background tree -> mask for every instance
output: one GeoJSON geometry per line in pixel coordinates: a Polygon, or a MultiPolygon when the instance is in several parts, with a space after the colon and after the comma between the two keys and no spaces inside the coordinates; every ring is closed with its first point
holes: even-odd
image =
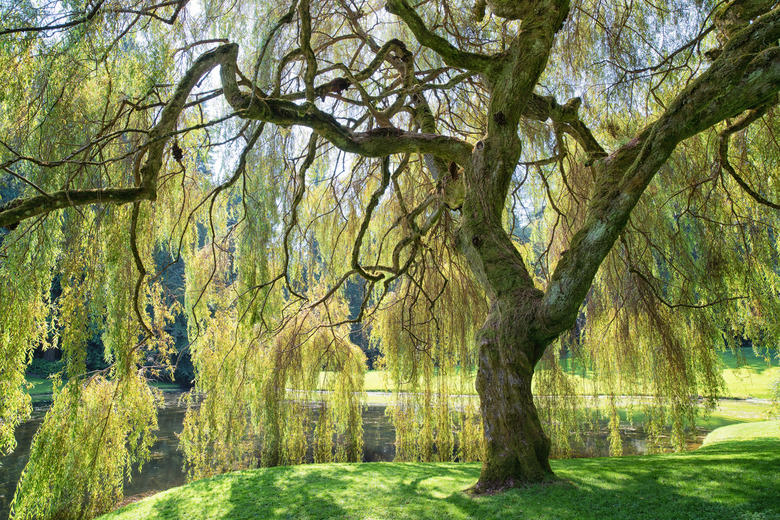
{"type": "MultiPolygon", "coordinates": [[[[717,375],[715,349],[747,337],[773,348],[777,330],[775,210],[777,203],[774,103],[780,84],[780,12],[773,2],[737,0],[723,4],[687,1],[617,5],[595,0],[461,1],[294,1],[288,4],[101,1],[3,6],[0,40],[2,98],[0,162],[4,185],[0,224],[8,230],[2,245],[0,446],[12,446],[11,431],[30,408],[19,388],[30,349],[49,341],[50,316],[56,317],[69,377],[46,421],[66,445],[88,430],[96,435],[88,478],[74,479],[75,464],[56,475],[79,483],[84,515],[104,508],[120,477],[109,469],[143,459],[145,454],[116,448],[146,446],[156,400],[137,370],[152,357],[162,370],[173,370],[176,350],[168,326],[173,321],[153,258],[157,248],[169,249],[172,264],[184,259],[189,346],[203,402],[188,411],[183,441],[193,477],[257,464],[297,463],[306,451],[304,402],[322,385],[330,389],[319,413],[315,441],[319,460],[359,458],[362,440],[359,416],[364,356],[349,340],[352,322],[366,322],[400,393],[395,413],[401,456],[448,459],[453,454],[452,421],[458,422],[462,457],[484,460],[477,492],[536,482],[551,477],[549,428],[558,451],[566,451],[568,425],[581,416],[569,398],[574,384],[557,359],[564,348],[598,371],[596,393],[608,395],[616,429],[615,396],[627,391],[652,395],[646,407],[655,425],[671,419],[676,438],[692,423],[698,394],[713,402],[722,383],[717,375]],[[84,346],[91,323],[101,325],[109,369],[84,378],[84,346]],[[482,432],[450,399],[476,365],[482,432]],[[353,283],[365,286],[357,317],[343,303],[353,283]],[[95,403],[95,395],[112,395],[102,413],[78,414],[95,403]],[[54,275],[62,281],[63,295],[51,302],[49,289],[54,275]],[[83,430],[85,420],[115,426],[83,430]],[[531,380],[538,370],[536,406],[531,380]],[[403,434],[419,428],[415,444],[403,434]]],[[[55,516],[67,498],[34,501],[55,458],[40,455],[40,435],[13,506],[17,515],[55,516]]]]}

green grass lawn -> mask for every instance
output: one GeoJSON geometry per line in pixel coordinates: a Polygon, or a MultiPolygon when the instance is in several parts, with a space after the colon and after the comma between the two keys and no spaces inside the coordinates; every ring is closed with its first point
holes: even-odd
{"type": "Polygon", "coordinates": [[[476,482],[480,470],[478,464],[436,463],[381,463],[310,465],[252,470],[223,475],[166,491],[101,517],[105,520],[156,519],[267,519],[521,519],[776,519],[780,516],[780,420],[727,427],[712,433],[706,446],[696,451],[679,454],[609,458],[554,460],[551,465],[561,481],[490,496],[472,497],[462,491],[476,482]]]}
{"type": "Polygon", "coordinates": [[[163,392],[180,392],[187,389],[176,383],[171,382],[155,381],[149,381],[149,385],[163,392]]]}
{"type": "MultiPolygon", "coordinates": [[[[751,348],[742,348],[739,358],[729,351],[720,354],[724,369],[723,374],[727,384],[726,399],[721,400],[717,408],[708,418],[697,421],[699,427],[713,429],[736,423],[765,420],[770,407],[768,403],[739,400],[749,397],[768,399],[772,397],[771,393],[772,383],[780,377],[780,367],[769,365],[766,359],[755,355],[751,348]]],[[[392,400],[387,385],[385,373],[379,371],[367,371],[365,378],[365,389],[368,394],[367,403],[373,405],[390,405],[392,400]]],[[[34,402],[51,401],[52,381],[28,374],[27,381],[34,386],[29,391],[34,402]]],[[[173,383],[151,382],[152,385],[163,391],[182,391],[181,387],[173,383]]],[[[632,422],[637,425],[645,420],[640,411],[634,409],[632,422]]],[[[580,383],[580,388],[584,391],[592,381],[586,377],[576,375],[580,383]]],[[[628,421],[627,411],[621,406],[620,413],[622,422],[628,421]]],[[[469,385],[468,395],[476,395],[473,385],[469,385]]]]}
{"type": "MultiPolygon", "coordinates": [[[[27,374],[24,379],[33,386],[27,390],[34,402],[41,401],[51,401],[51,395],[53,391],[53,387],[52,380],[48,378],[43,378],[36,375],[27,374]]],[[[149,381],[150,386],[154,387],[164,392],[175,391],[182,391],[182,387],[176,383],[153,381],[149,381]]]]}
{"type": "Polygon", "coordinates": [[[704,440],[703,446],[707,446],[723,442],[742,441],[750,441],[766,439],[780,438],[780,421],[774,420],[772,421],[763,421],[758,423],[736,424],[720,428],[711,432],[704,440]]]}
{"type": "MultiPolygon", "coordinates": [[[[723,374],[726,384],[726,393],[721,397],[742,399],[751,397],[755,398],[768,399],[772,398],[771,390],[773,382],[780,378],[780,367],[777,359],[769,360],[755,354],[750,347],[741,348],[738,356],[730,351],[723,352],[719,354],[723,367],[723,374]]],[[[371,392],[384,392],[388,391],[384,373],[380,371],[367,371],[365,378],[365,390],[371,392]]],[[[590,372],[579,369],[574,369],[570,371],[580,392],[585,395],[590,395],[593,391],[593,382],[590,372]]],[[[475,385],[469,384],[466,393],[476,395],[475,385]]]]}
{"type": "MultiPolygon", "coordinates": [[[[777,359],[772,366],[764,359],[755,355],[751,348],[742,348],[740,359],[731,352],[724,352],[720,354],[724,369],[723,373],[727,386],[727,393],[722,397],[733,398],[744,398],[751,397],[767,399],[771,398],[771,384],[780,377],[780,369],[777,365],[777,359]]],[[[364,389],[368,392],[389,392],[385,373],[380,371],[367,371],[365,376],[364,389]]],[[[28,375],[27,380],[34,385],[31,395],[51,394],[51,381],[36,376],[28,375]]],[[[578,386],[585,393],[591,390],[592,382],[588,375],[584,376],[578,372],[573,376],[579,382],[578,386]]],[[[152,382],[151,384],[164,391],[173,390],[182,390],[179,386],[173,383],[152,382]]],[[[468,384],[465,394],[476,395],[476,391],[473,384],[468,384]]]]}
{"type": "Polygon", "coordinates": [[[714,430],[715,429],[734,424],[749,422],[763,421],[767,419],[767,413],[770,407],[769,403],[740,400],[724,399],[719,402],[716,409],[708,418],[697,420],[697,425],[702,428],[714,430]]]}
{"type": "Polygon", "coordinates": [[[29,383],[33,386],[26,391],[30,394],[33,403],[45,401],[51,401],[52,387],[52,380],[28,374],[25,379],[29,383]]]}
{"type": "Polygon", "coordinates": [[[772,364],[766,359],[755,355],[751,348],[743,348],[740,359],[729,351],[720,355],[725,367],[723,374],[727,387],[727,397],[744,398],[750,397],[766,399],[772,399],[771,390],[773,382],[780,378],[780,369],[777,359],[771,360],[772,364]]]}

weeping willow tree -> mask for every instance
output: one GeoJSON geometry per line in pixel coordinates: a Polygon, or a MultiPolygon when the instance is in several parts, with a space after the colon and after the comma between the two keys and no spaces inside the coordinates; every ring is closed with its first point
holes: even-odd
{"type": "Polygon", "coordinates": [[[31,409],[23,389],[25,368],[36,348],[61,348],[68,365],[14,498],[16,517],[87,517],[105,509],[121,494],[122,478],[148,457],[158,398],[145,381],[172,371],[177,361],[169,326],[178,311],[186,314],[192,359],[198,373],[181,439],[192,478],[250,466],[300,463],[310,449],[316,461],[361,460],[364,354],[349,338],[358,323],[380,349],[396,402],[393,411],[400,459],[483,460],[477,491],[489,491],[551,479],[550,451],[567,452],[572,425],[585,419],[576,398],[579,382],[563,365],[574,359],[593,373],[593,393],[606,403],[617,453],[618,395],[642,395],[652,425],[671,424],[677,440],[695,417],[698,395],[711,405],[722,388],[716,353],[745,339],[775,349],[779,330],[776,217],[780,204],[775,109],[780,82],[780,8],[764,0],[698,1],[618,4],[596,0],[433,0],[411,4],[406,0],[292,0],[288,2],[49,1],[5,4],[0,29],[0,228],[0,450],[13,449],[13,430],[31,409]],[[163,255],[186,265],[186,293],[180,303],[165,292],[163,255]],[[109,369],[86,374],[85,345],[93,330],[101,331],[109,369]],[[475,370],[479,413],[467,394],[475,370]],[[346,305],[356,286],[361,294],[359,305],[346,305]],[[64,288],[56,297],[51,289],[54,279],[64,288]]]}

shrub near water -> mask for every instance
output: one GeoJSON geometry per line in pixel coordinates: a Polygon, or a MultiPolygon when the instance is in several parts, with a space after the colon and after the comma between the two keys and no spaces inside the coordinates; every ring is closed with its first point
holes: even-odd
{"type": "Polygon", "coordinates": [[[121,495],[125,477],[134,465],[142,465],[150,456],[149,450],[154,440],[151,432],[157,428],[155,409],[160,398],[139,378],[120,381],[95,377],[83,382],[73,378],[64,386],[55,389],[55,399],[33,441],[30,453],[30,460],[20,479],[17,491],[11,504],[12,517],[28,519],[91,518],[110,509],[121,495]],[[85,418],[103,418],[100,428],[92,428],[85,418]]]}
{"type": "Polygon", "coordinates": [[[27,369],[27,373],[36,375],[45,378],[51,375],[56,374],[61,372],[65,366],[65,363],[61,360],[55,361],[51,361],[40,358],[34,358],[28,366],[27,369]]]}

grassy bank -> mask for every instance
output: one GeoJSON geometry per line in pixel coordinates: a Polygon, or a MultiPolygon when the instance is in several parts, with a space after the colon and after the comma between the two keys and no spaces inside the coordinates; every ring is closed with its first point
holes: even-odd
{"type": "MultiPolygon", "coordinates": [[[[769,360],[761,356],[757,356],[750,347],[744,347],[736,355],[730,351],[719,353],[722,370],[722,374],[726,384],[726,393],[721,397],[739,399],[751,398],[769,399],[773,397],[771,391],[773,383],[780,378],[780,367],[777,359],[769,360]]],[[[579,392],[586,396],[593,393],[594,383],[591,372],[577,368],[566,369],[573,377],[579,392]]],[[[373,392],[388,392],[388,386],[384,372],[379,371],[368,371],[364,383],[366,391],[373,392]]],[[[477,395],[473,385],[469,384],[466,393],[477,395]]]]}
{"type": "MultiPolygon", "coordinates": [[[[742,348],[739,356],[735,356],[732,352],[721,352],[719,355],[723,369],[722,373],[727,386],[726,393],[721,397],[741,399],[752,397],[766,399],[772,399],[771,390],[773,382],[780,378],[780,368],[775,360],[774,365],[770,365],[766,359],[755,355],[751,348],[742,348]]],[[[364,385],[365,392],[383,393],[390,391],[386,375],[383,371],[366,371],[364,385]]],[[[29,392],[34,398],[51,394],[51,380],[28,374],[26,380],[34,386],[29,392]]],[[[574,376],[583,394],[588,396],[592,391],[593,382],[589,374],[581,375],[579,370],[573,370],[574,376]]],[[[182,389],[177,384],[154,382],[152,384],[164,391],[182,389]]],[[[473,384],[469,384],[465,392],[472,395],[477,395],[473,384]]]]}
{"type": "Polygon", "coordinates": [[[778,367],[778,359],[773,359],[771,366],[767,359],[755,355],[750,348],[746,348],[741,351],[743,355],[739,358],[730,352],[721,353],[720,358],[724,365],[723,376],[727,386],[727,397],[738,398],[756,398],[769,399],[773,397],[771,390],[773,383],[780,378],[780,367],[778,367]]]}
{"type": "Polygon", "coordinates": [[[680,454],[611,458],[556,460],[551,463],[561,481],[527,489],[513,490],[499,495],[472,497],[462,492],[477,480],[479,465],[446,463],[435,464],[389,463],[312,465],[251,470],[200,481],[164,492],[101,517],[105,520],[156,519],[379,519],[477,519],[613,519],[636,518],[669,519],[780,519],[780,422],[774,421],[728,427],[712,433],[713,440],[700,450],[680,454]]]}
{"type": "Polygon", "coordinates": [[[51,401],[52,397],[52,380],[34,375],[28,374],[25,378],[27,382],[32,385],[27,391],[30,395],[31,399],[33,403],[51,401]]]}
{"type": "MultiPolygon", "coordinates": [[[[44,403],[51,402],[53,389],[52,390],[53,382],[51,379],[29,374],[25,376],[26,382],[33,386],[25,390],[29,393],[33,403],[44,403]]],[[[171,392],[185,390],[181,386],[174,383],[151,381],[150,385],[164,392],[171,392]]]]}

